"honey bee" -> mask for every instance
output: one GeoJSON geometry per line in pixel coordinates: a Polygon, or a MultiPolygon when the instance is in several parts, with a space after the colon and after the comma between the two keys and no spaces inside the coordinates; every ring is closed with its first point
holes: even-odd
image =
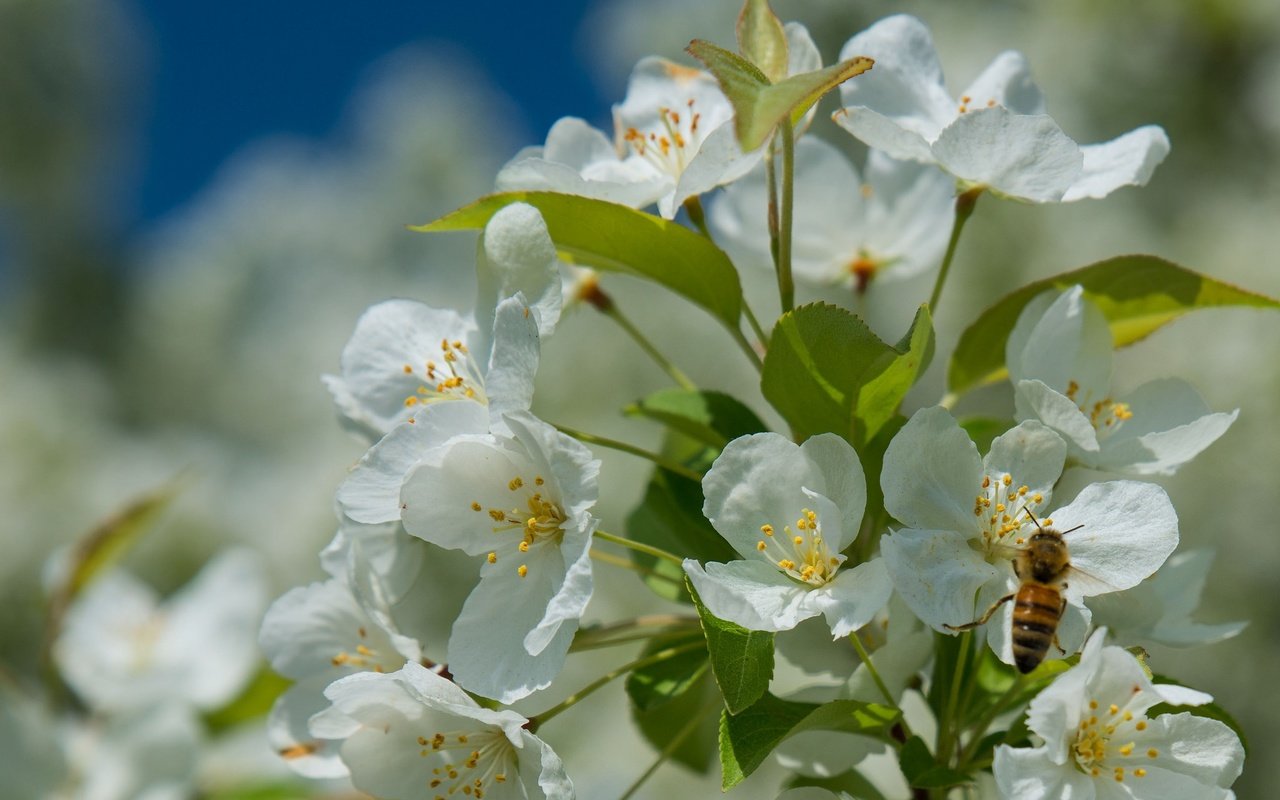
{"type": "Polygon", "coordinates": [[[1042,662],[1051,643],[1057,646],[1056,633],[1066,607],[1066,600],[1062,593],[1067,587],[1066,579],[1071,570],[1068,548],[1063,536],[1083,526],[1064,531],[1043,527],[1030,511],[1023,508],[1038,528],[1012,561],[1015,575],[1021,582],[1016,592],[1000,598],[976,621],[958,626],[944,625],[951,630],[968,630],[986,623],[1005,602],[1014,601],[1011,630],[1012,650],[1016,667],[1023,674],[1031,672],[1042,662]]]}

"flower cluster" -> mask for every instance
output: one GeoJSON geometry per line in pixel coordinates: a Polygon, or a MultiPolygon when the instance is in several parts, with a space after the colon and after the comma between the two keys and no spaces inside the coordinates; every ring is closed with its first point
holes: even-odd
{"type": "MultiPolygon", "coordinates": [[[[885,344],[848,312],[825,305],[794,307],[792,278],[872,292],[881,281],[938,272],[930,306],[937,305],[962,227],[981,192],[1036,202],[1078,201],[1147,182],[1170,148],[1162,130],[1149,125],[1102,145],[1076,146],[1048,115],[1022,55],[1004,52],[956,99],[947,92],[927,28],[910,16],[889,17],[848,41],[837,64],[825,68],[805,28],[776,20],[766,3],[747,2],[739,26],[741,56],[695,42],[707,71],[652,57],[639,62],[614,117],[615,139],[572,117],[501,168],[495,195],[425,228],[481,228],[475,309],[468,314],[401,299],[374,305],[359,320],[328,386],[343,422],[369,446],[337,491],[338,533],[321,558],[329,579],[287,592],[268,611],[259,639],[275,670],[295,682],[271,712],[272,746],[302,775],[341,778],[374,797],[571,797],[574,789],[539,726],[620,674],[631,673],[628,693],[663,759],[696,733],[701,694],[724,700],[718,745],[728,788],[774,750],[789,769],[830,777],[887,756],[902,787],[946,789],[987,778],[1004,797],[1109,796],[1108,780],[1133,796],[1221,797],[1239,772],[1243,753],[1232,729],[1207,717],[1160,713],[1160,703],[1207,704],[1207,695],[1151,682],[1142,663],[1093,625],[1095,613],[1122,644],[1142,639],[1188,644],[1228,637],[1240,627],[1191,624],[1196,599],[1168,587],[1208,569],[1204,556],[1178,553],[1179,521],[1168,493],[1141,477],[1172,474],[1223,435],[1237,413],[1212,413],[1190,386],[1170,378],[1122,394],[1111,389],[1112,349],[1140,338],[1116,323],[1153,324],[1131,296],[1122,304],[1088,276],[1009,296],[974,324],[1001,344],[979,367],[1009,377],[1015,418],[974,423],[950,410],[970,385],[956,385],[943,403],[906,413],[902,403],[934,349],[930,317],[922,311],[901,344],[885,344]],[[659,452],[548,423],[534,413],[534,382],[543,345],[570,301],[582,298],[620,325],[678,384],[630,409],[666,429],[659,452]],[[650,278],[716,314],[761,374],[761,391],[792,435],[769,431],[747,402],[698,387],[632,325],[593,273],[567,290],[559,261],[650,278]],[[633,569],[679,611],[592,626],[581,622],[593,593],[593,562],[633,569]],[[653,460],[656,470],[623,538],[597,517],[601,465],[588,443],[653,460]],[[537,703],[574,650],[640,641],[648,642],[637,659],[530,719],[505,706],[537,703]],[[863,177],[836,148],[813,135],[813,100],[839,83],[843,106],[834,121],[871,147],[863,177]],[[753,263],[776,269],[783,314],[770,330],[747,308],[733,269],[753,263]],[[740,122],[774,111],[766,144],[744,150],[740,122]],[[665,703],[688,711],[680,729],[662,729],[642,715],[665,703]],[[814,729],[839,731],[842,753],[834,756],[802,737],[814,729]],[[606,542],[636,551],[629,561],[599,548],[606,542]],[[774,670],[775,645],[795,684],[774,670]],[[1141,619],[1124,609],[1142,597],[1141,619]],[[704,218],[701,197],[718,189],[704,218]]],[[[846,797],[824,789],[795,787],[784,797],[846,797]]]]}

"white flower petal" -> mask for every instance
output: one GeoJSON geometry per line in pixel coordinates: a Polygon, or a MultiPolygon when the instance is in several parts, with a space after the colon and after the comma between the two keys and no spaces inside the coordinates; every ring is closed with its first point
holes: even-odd
{"type": "MultiPolygon", "coordinates": [[[[842,48],[839,57],[841,61],[858,56],[875,58],[875,68],[840,86],[841,104],[846,107],[859,106],[874,109],[897,127],[916,134],[931,142],[956,114],[956,106],[946,90],[942,71],[930,33],[921,21],[908,15],[896,15],[881,20],[849,40],[842,48]]],[[[912,158],[911,154],[896,152],[880,143],[862,139],[871,146],[882,149],[899,158],[912,158]]],[[[856,123],[862,114],[853,110],[848,121],[856,123]]]]}
{"type": "Polygon", "coordinates": [[[479,251],[476,322],[482,337],[492,330],[494,310],[501,301],[520,293],[537,313],[539,333],[544,338],[553,332],[560,316],[563,300],[556,250],[540,212],[532,206],[524,203],[513,203],[498,211],[485,226],[479,251]]]}
{"type": "Polygon", "coordinates": [[[1011,475],[1017,488],[1025,484],[1030,495],[1039,493],[1049,502],[1053,486],[1061,475],[1067,451],[1065,441],[1048,427],[1036,421],[1025,421],[993,440],[988,456],[984,460],[985,473],[995,481],[1005,474],[1011,475]]]}
{"type": "Polygon", "coordinates": [[[1170,152],[1169,140],[1162,127],[1149,125],[1134,130],[1106,143],[1082,146],[1083,172],[1062,198],[1065,203],[1086,198],[1102,198],[1119,188],[1130,185],[1145,186],[1156,168],[1170,152]]]}
{"type": "Polygon", "coordinates": [[[867,157],[866,185],[870,190],[870,199],[866,206],[864,245],[873,258],[885,260],[885,268],[876,273],[876,281],[906,279],[937,268],[943,256],[954,220],[955,180],[934,166],[895,159],[878,150],[872,150],[867,157]]]}
{"type": "Polygon", "coordinates": [[[1133,474],[1172,474],[1177,467],[1189,461],[1224,434],[1238,416],[1238,410],[1228,413],[1212,413],[1191,385],[1179,379],[1169,378],[1147,383],[1125,398],[1133,415],[1108,440],[1097,462],[1100,468],[1133,474]]]}
{"type": "Polygon", "coordinates": [[[1030,66],[1023,54],[1016,51],[1005,51],[998,55],[993,61],[974,81],[961,96],[961,103],[969,110],[975,110],[995,105],[1002,106],[1017,114],[1028,115],[1045,114],[1045,102],[1039,87],[1032,81],[1030,66]]]}
{"type": "Polygon", "coordinates": [[[877,558],[853,567],[840,570],[833,581],[822,587],[812,591],[813,602],[823,613],[830,627],[834,639],[842,638],[870,622],[875,615],[889,600],[893,587],[882,559],[877,558]]]}
{"type": "Polygon", "coordinates": [[[886,510],[909,528],[948,530],[977,535],[978,528],[973,513],[974,498],[981,487],[983,463],[976,447],[947,410],[939,406],[918,410],[890,443],[885,454],[881,480],[886,510]]]}
{"type": "Polygon", "coordinates": [[[1023,800],[1094,800],[1095,792],[1091,779],[1073,767],[1063,767],[1051,761],[1043,748],[1012,748],[1006,745],[1001,745],[995,749],[993,772],[1002,797],[1023,800]]]}
{"type": "Polygon", "coordinates": [[[750,172],[763,156],[764,146],[745,154],[738,143],[733,124],[726,122],[708,134],[699,147],[696,153],[680,174],[674,192],[661,198],[658,203],[660,213],[667,219],[674,218],[681,205],[686,199],[706,193],[718,186],[733,182],[750,172]]]}
{"type": "Polygon", "coordinates": [[[1176,705],[1191,706],[1198,706],[1210,703],[1213,699],[1211,695],[1187,687],[1171,684],[1156,684],[1153,688],[1160,696],[1164,702],[1176,705]]]}
{"type": "MultiPolygon", "coordinates": [[[[930,142],[924,133],[901,126],[900,120],[860,105],[843,108],[834,113],[832,119],[855,137],[872,148],[882,151],[895,158],[927,164],[937,163],[930,142]]],[[[932,125],[927,120],[919,120],[917,127],[927,131],[932,130],[932,125]]],[[[870,72],[858,77],[866,77],[870,72]]]]}
{"type": "Polygon", "coordinates": [[[311,717],[330,705],[322,692],[328,682],[327,678],[320,681],[311,681],[293,685],[275,700],[267,720],[267,735],[270,745],[293,771],[305,777],[316,779],[345,777],[349,772],[339,755],[336,740],[318,738],[309,732],[308,722],[311,717]]]}
{"type": "Polygon", "coordinates": [[[918,530],[906,529],[881,538],[881,552],[895,589],[915,614],[928,625],[939,631],[951,633],[944,625],[960,626],[975,620],[975,599],[980,589],[990,581],[1004,579],[1002,571],[984,560],[979,553],[972,549],[964,535],[948,530],[918,530]]]}
{"type": "Polygon", "coordinates": [[[811,600],[809,591],[784,575],[775,567],[759,561],[736,561],[725,564],[713,562],[707,564],[705,569],[692,559],[685,559],[684,569],[703,603],[713,615],[751,630],[768,631],[790,630],[802,620],[818,615],[821,611],[811,600]]]}
{"type": "Polygon", "coordinates": [[[498,303],[493,326],[493,347],[485,380],[489,411],[490,427],[496,429],[504,415],[510,412],[528,410],[531,405],[536,375],[540,358],[540,342],[538,330],[538,313],[527,305],[522,293],[498,303]]]}
{"type": "Polygon", "coordinates": [[[590,531],[566,534],[559,548],[561,557],[566,565],[565,576],[557,591],[546,604],[545,614],[537,626],[526,635],[523,643],[527,652],[536,656],[542,653],[550,644],[565,623],[570,623],[575,629],[589,601],[593,591],[592,563],[590,557],[590,531]]]}
{"type": "Polygon", "coordinates": [[[1155,485],[1130,481],[1118,481],[1089,485],[1070,505],[1053,512],[1054,526],[1063,531],[1080,528],[1064,535],[1069,550],[1073,571],[1067,591],[1068,598],[1076,599],[1104,591],[1117,591],[1133,587],[1155,572],[1177,546],[1178,538],[1177,516],[1164,490],[1155,485]]]}
{"type": "Polygon", "coordinates": [[[1081,402],[1102,400],[1109,392],[1113,353],[1113,340],[1106,318],[1096,306],[1084,298],[1083,290],[1078,284],[1057,295],[1046,308],[1038,297],[1024,309],[1019,318],[1018,328],[1022,328],[1024,320],[1035,323],[1016,351],[1012,335],[1005,351],[1013,383],[1029,379],[1039,379],[1060,393],[1066,393],[1071,382],[1078,385],[1078,397],[1081,402]]]}
{"type": "Polygon", "coordinates": [[[1015,413],[1019,420],[1039,420],[1063,436],[1071,447],[1072,454],[1079,458],[1095,459],[1100,449],[1096,431],[1087,416],[1068,398],[1039,380],[1022,380],[1015,383],[1015,413]]]}
{"type": "Polygon", "coordinates": [[[562,760],[543,740],[525,731],[521,731],[522,749],[519,762],[521,780],[529,800],[574,800],[574,788],[566,773],[562,760]]]}
{"type": "Polygon", "coordinates": [[[400,492],[405,480],[424,453],[443,444],[455,435],[481,433],[488,430],[487,412],[481,404],[461,400],[432,403],[419,410],[411,422],[404,422],[398,425],[363,456],[337,491],[337,502],[344,514],[361,523],[375,524],[400,520],[400,492]]]}
{"type": "Polygon", "coordinates": [[[1150,760],[1153,766],[1192,778],[1204,786],[1228,788],[1240,774],[1244,758],[1243,748],[1237,735],[1221,721],[1184,713],[1160,715],[1150,721],[1146,736],[1138,745],[1143,748],[1154,747],[1159,751],[1157,757],[1150,760]]]}
{"type": "Polygon", "coordinates": [[[1037,202],[1057,202],[1079,177],[1082,170],[1082,158],[1079,148],[1050,117],[1043,115],[1020,115],[998,106],[964,113],[940,132],[931,149],[938,164],[958,178],[1009,197],[1037,202]]]}
{"type": "Polygon", "coordinates": [[[788,48],[788,62],[787,75],[791,76],[815,71],[822,68],[821,54],[804,24],[796,22],[787,22],[784,26],[784,33],[788,48]]]}

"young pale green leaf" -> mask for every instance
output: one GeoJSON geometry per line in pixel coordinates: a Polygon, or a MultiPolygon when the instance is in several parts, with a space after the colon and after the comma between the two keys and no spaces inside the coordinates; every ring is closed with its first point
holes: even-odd
{"type": "MultiPolygon", "coordinates": [[[[635,707],[642,712],[650,711],[678,697],[693,688],[709,669],[708,651],[704,647],[685,652],[668,659],[634,670],[628,675],[625,685],[627,693],[635,707]]],[[[695,632],[656,637],[646,645],[643,654],[648,655],[667,648],[679,647],[703,641],[702,632],[695,632]]]]}
{"type": "Polygon", "coordinates": [[[961,428],[966,432],[977,447],[980,453],[988,452],[993,441],[1014,426],[1011,419],[979,416],[970,416],[958,419],[961,428]]]}
{"type": "Polygon", "coordinates": [[[644,712],[632,704],[631,715],[642,735],[653,747],[655,751],[668,754],[668,758],[700,773],[707,773],[711,767],[716,753],[719,730],[719,715],[717,711],[722,705],[718,689],[709,671],[704,671],[689,690],[658,706],[644,712]]]}
{"type": "Polygon", "coordinates": [[[782,316],[776,325],[764,363],[762,378],[762,393],[802,438],[824,432],[833,432],[847,438],[857,449],[870,440],[894,415],[902,399],[927,364],[934,343],[928,309],[921,307],[907,335],[896,348],[880,340],[860,319],[844,309],[822,303],[802,306],[782,316]]]}
{"type": "Polygon", "coordinates": [[[1005,348],[1008,336],[1024,306],[1037,295],[1049,289],[1064,289],[1078,283],[1084,288],[1086,297],[1099,307],[1108,320],[1117,347],[1130,345],[1193,309],[1228,306],[1280,309],[1280,301],[1217,280],[1154,256],[1133,255],[1118,257],[1032,283],[1004,297],[984,312],[961,336],[951,359],[948,374],[949,391],[957,393],[1006,377],[1005,348]]]}
{"type": "Polygon", "coordinates": [[[776,83],[786,78],[788,65],[788,45],[782,23],[769,6],[768,0],[746,0],[738,19],[736,31],[739,49],[743,57],[755,65],[771,83],[776,83]]]}
{"type": "Polygon", "coordinates": [[[766,693],[756,703],[735,715],[726,713],[721,716],[719,745],[722,770],[722,789],[726,791],[748,777],[778,745],[788,737],[805,730],[835,730],[885,738],[889,729],[897,719],[897,712],[889,707],[849,700],[841,700],[821,705],[783,700],[766,693]]]}
{"type": "Polygon", "coordinates": [[[292,681],[278,675],[268,665],[263,664],[252,680],[239,696],[223,707],[204,716],[205,724],[211,732],[217,733],[247,721],[265,717],[278,697],[292,685],[292,681]]]}
{"type": "Polygon", "coordinates": [[[732,396],[720,392],[690,390],[673,388],[657,392],[627,407],[624,412],[629,415],[647,417],[699,442],[719,450],[731,440],[743,435],[765,431],[766,427],[756,414],[732,396]]]}
{"type": "MultiPolygon", "coordinates": [[[[700,561],[730,561],[739,556],[702,515],[704,499],[700,483],[664,469],[655,468],[642,501],[627,517],[626,528],[628,538],[654,546],[683,557],[694,558],[700,561]]],[[[650,589],[663,598],[676,601],[690,602],[684,590],[684,573],[679,567],[666,560],[634,551],[630,554],[634,562],[664,577],[648,576],[646,582],[650,589]]]]}
{"type": "Polygon", "coordinates": [[[525,202],[539,209],[558,252],[567,260],[600,270],[628,273],[653,280],[707,310],[727,326],[736,329],[741,315],[742,293],[738,275],[727,255],[706,238],[679,224],[628,207],[591,198],[548,192],[509,192],[490,195],[430,223],[409,228],[421,232],[480,229],[502,208],[514,202],[525,202]]]}
{"type": "Polygon", "coordinates": [[[726,709],[730,715],[738,714],[749,707],[766,694],[773,673],[774,661],[774,636],[772,632],[753,631],[714,616],[703,605],[692,586],[687,586],[699,614],[711,659],[712,670],[724,698],[726,709]]]}
{"type": "Polygon", "coordinates": [[[901,769],[909,785],[914,788],[927,789],[939,789],[964,783],[969,779],[965,773],[959,772],[937,762],[920,736],[912,736],[903,746],[899,755],[901,769]]]}
{"type": "Polygon", "coordinates": [[[693,40],[686,50],[703,62],[716,78],[735,111],[735,129],[740,146],[745,151],[753,150],[765,143],[776,127],[786,119],[796,122],[826,93],[845,81],[870,69],[874,62],[870,58],[859,56],[819,70],[792,76],[777,83],[771,83],[766,75],[747,59],[703,40],[693,40]]]}

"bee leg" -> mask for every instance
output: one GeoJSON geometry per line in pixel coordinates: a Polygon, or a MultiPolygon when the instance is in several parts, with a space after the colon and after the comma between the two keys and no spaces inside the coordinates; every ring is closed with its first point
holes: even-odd
{"type": "MultiPolygon", "coordinates": [[[[1061,646],[1056,630],[1051,644],[1065,657],[1069,653],[1061,646]]],[[[1065,597],[1062,597],[1059,610],[1059,619],[1061,619],[1067,604],[1065,597]]],[[[1066,584],[1064,583],[1062,588],[1066,589],[1066,584]]]]}
{"type": "Polygon", "coordinates": [[[953,631],[960,631],[969,630],[984,624],[989,620],[1000,606],[1009,601],[1014,599],[1015,594],[1009,594],[996,601],[986,612],[981,618],[976,621],[957,626],[944,623],[944,627],[953,631]]]}

